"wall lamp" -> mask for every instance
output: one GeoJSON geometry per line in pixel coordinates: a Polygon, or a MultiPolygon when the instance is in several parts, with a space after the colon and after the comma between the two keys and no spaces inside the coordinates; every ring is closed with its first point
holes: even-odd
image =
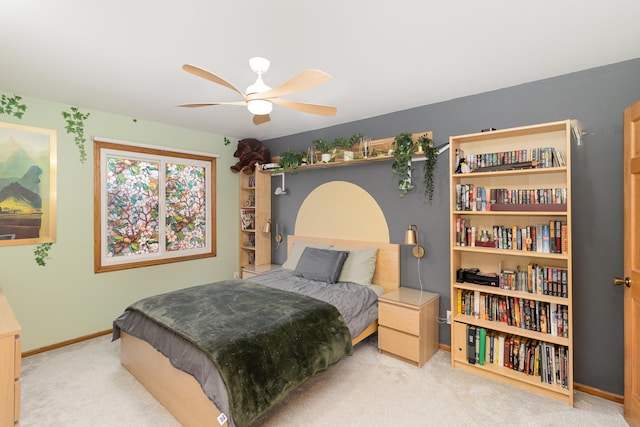
{"type": "Polygon", "coordinates": [[[268,219],[265,223],[262,230],[264,234],[270,234],[271,232],[271,219],[268,219]]]}
{"type": "Polygon", "coordinates": [[[405,244],[410,245],[415,245],[412,251],[414,257],[419,258],[417,259],[424,257],[425,251],[423,247],[419,245],[418,234],[418,230],[416,225],[412,224],[408,228],[405,233],[405,244]]]}

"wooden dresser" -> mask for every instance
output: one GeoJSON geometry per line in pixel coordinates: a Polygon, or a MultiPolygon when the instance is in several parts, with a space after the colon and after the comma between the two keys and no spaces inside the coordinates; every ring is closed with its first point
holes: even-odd
{"type": "Polygon", "coordinates": [[[2,290],[0,288],[0,407],[0,427],[13,427],[19,425],[20,409],[20,381],[21,359],[21,328],[2,290]]]}

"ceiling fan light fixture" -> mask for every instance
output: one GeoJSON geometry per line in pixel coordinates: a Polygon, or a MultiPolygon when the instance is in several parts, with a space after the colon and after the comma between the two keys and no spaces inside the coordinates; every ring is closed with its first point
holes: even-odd
{"type": "Polygon", "coordinates": [[[250,112],[255,115],[265,115],[270,114],[273,108],[273,104],[269,101],[265,100],[251,100],[247,102],[247,107],[250,112]]]}

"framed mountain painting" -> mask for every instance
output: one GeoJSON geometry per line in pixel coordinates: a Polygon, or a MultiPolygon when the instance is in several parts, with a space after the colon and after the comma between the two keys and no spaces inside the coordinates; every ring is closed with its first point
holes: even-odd
{"type": "Polygon", "coordinates": [[[49,243],[56,241],[56,130],[0,122],[0,246],[49,243]]]}

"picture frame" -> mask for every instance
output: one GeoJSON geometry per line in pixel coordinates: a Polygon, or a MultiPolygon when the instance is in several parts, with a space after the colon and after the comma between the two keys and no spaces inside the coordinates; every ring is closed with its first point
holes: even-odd
{"type": "Polygon", "coordinates": [[[126,143],[94,139],[94,269],[96,273],[163,264],[216,256],[216,156],[126,143]]]}
{"type": "Polygon", "coordinates": [[[52,243],[56,241],[57,189],[57,134],[55,130],[17,124],[0,122],[0,246],[52,243]]]}

